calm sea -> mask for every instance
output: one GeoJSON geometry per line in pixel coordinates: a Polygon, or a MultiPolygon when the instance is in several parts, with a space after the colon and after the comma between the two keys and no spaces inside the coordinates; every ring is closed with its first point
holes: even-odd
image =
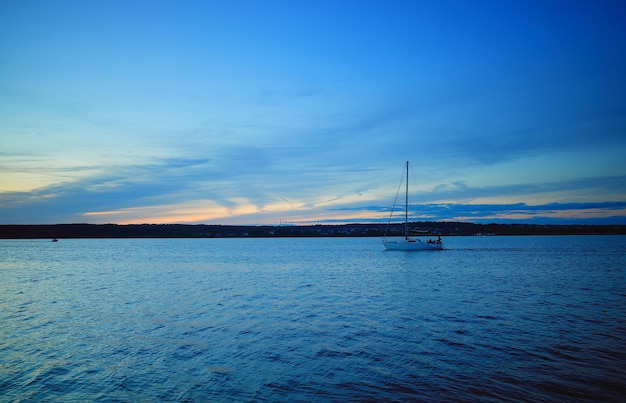
{"type": "Polygon", "coordinates": [[[378,238],[234,239],[131,239],[36,241],[0,240],[0,400],[4,402],[89,401],[113,402],[360,401],[626,401],[626,236],[554,236],[550,237],[450,237],[445,240],[448,250],[431,252],[384,251],[378,238]]]}

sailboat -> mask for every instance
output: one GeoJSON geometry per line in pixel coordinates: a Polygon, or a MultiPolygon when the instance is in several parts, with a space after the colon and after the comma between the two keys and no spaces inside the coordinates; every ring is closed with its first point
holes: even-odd
{"type": "MultiPolygon", "coordinates": [[[[436,239],[429,239],[425,241],[410,235],[408,223],[408,211],[409,205],[408,198],[409,188],[408,184],[409,180],[409,161],[406,161],[405,172],[406,172],[405,189],[405,203],[404,226],[404,238],[387,238],[387,233],[390,225],[388,225],[382,240],[384,247],[388,250],[416,251],[439,250],[443,250],[444,246],[440,236],[436,239]]],[[[391,222],[391,217],[395,208],[395,204],[389,219],[391,222]]]]}

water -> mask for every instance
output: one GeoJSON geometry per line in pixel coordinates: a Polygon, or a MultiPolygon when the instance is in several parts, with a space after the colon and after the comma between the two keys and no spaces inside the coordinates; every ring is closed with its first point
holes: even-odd
{"type": "Polygon", "coordinates": [[[626,400],[626,237],[453,237],[445,239],[448,250],[441,252],[413,252],[383,251],[379,238],[254,239],[137,239],[36,241],[0,240],[0,400],[8,402],[37,401],[176,401],[180,402],[261,401],[622,401],[626,400]]]}

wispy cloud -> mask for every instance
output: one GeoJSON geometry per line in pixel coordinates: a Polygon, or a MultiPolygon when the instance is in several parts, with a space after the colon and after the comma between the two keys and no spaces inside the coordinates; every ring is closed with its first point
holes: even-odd
{"type": "MultiPolygon", "coordinates": [[[[453,221],[483,223],[522,223],[526,222],[551,224],[626,224],[626,202],[607,202],[605,203],[554,203],[539,205],[528,205],[524,203],[506,204],[429,204],[410,207],[412,212],[408,215],[411,221],[453,221]]],[[[389,208],[382,206],[365,206],[361,208],[340,208],[339,211],[368,211],[375,214],[370,215],[364,214],[352,218],[347,222],[387,222],[392,216],[389,208]],[[380,218],[381,213],[387,214],[385,218],[380,218]]],[[[396,210],[395,221],[400,220],[401,214],[396,210]]],[[[332,219],[328,222],[346,222],[342,220],[332,219]]]]}
{"type": "Polygon", "coordinates": [[[534,196],[564,192],[568,194],[565,198],[587,199],[589,195],[602,194],[613,200],[619,200],[624,198],[624,189],[626,189],[626,176],[611,176],[607,177],[578,178],[552,182],[546,182],[476,187],[471,187],[462,181],[455,182],[451,184],[438,184],[428,196],[431,200],[494,200],[504,198],[514,198],[534,196]]]}
{"type": "MultiPolygon", "coordinates": [[[[0,195],[0,222],[11,223],[104,222],[134,223],[153,222],[267,224],[282,222],[302,223],[321,222],[381,222],[386,220],[391,210],[391,194],[381,192],[390,188],[378,180],[380,172],[370,169],[342,170],[338,168],[312,169],[301,166],[291,173],[288,167],[282,170],[270,159],[261,158],[259,165],[233,163],[221,165],[210,159],[157,159],[150,164],[120,167],[94,175],[48,186],[27,192],[5,192],[0,195]]],[[[553,194],[562,191],[611,193],[626,188],[626,176],[598,178],[581,178],[571,181],[487,187],[473,187],[462,181],[437,186],[422,196],[430,203],[411,205],[411,219],[425,221],[455,221],[492,222],[538,220],[568,221],[618,220],[625,212],[623,202],[585,202],[540,204],[484,202],[479,200],[515,199],[519,195],[553,194]]],[[[233,155],[255,154],[259,151],[243,148],[231,151],[233,155]]]]}

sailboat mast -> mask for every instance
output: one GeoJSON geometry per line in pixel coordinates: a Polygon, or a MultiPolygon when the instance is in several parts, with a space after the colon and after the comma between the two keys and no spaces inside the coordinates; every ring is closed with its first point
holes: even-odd
{"type": "Polygon", "coordinates": [[[406,161],[406,175],[405,202],[405,226],[404,231],[405,235],[405,239],[408,239],[408,193],[409,171],[409,161],[406,161]]]}

